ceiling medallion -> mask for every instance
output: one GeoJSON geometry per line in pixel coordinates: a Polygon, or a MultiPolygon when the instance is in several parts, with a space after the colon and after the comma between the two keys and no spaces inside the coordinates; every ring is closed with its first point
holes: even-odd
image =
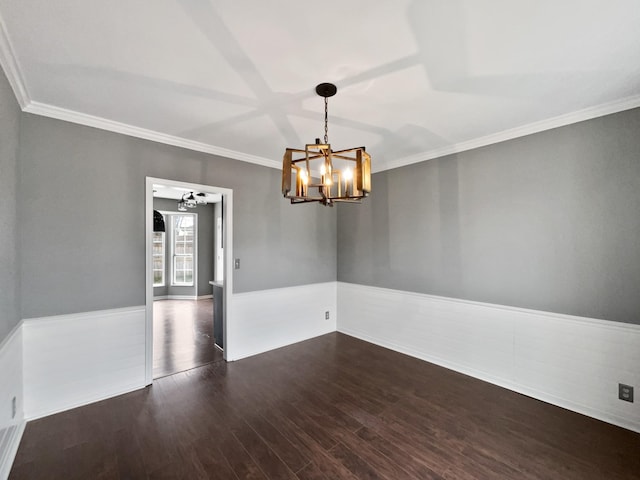
{"type": "Polygon", "coordinates": [[[338,87],[329,83],[321,83],[316,88],[316,93],[325,100],[324,144],[317,137],[314,144],[307,144],[304,150],[287,147],[283,158],[282,179],[282,192],[285,198],[289,198],[292,204],[301,203],[318,202],[324,205],[332,206],[336,202],[345,202],[358,203],[371,192],[371,158],[364,147],[351,148],[345,150],[333,151],[328,140],[328,97],[335,96],[338,87]]]}

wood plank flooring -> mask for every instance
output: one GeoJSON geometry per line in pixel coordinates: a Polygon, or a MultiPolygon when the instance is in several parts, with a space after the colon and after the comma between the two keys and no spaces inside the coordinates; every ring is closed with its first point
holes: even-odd
{"type": "Polygon", "coordinates": [[[335,333],[232,363],[218,362],[160,379],[149,388],[28,423],[11,473],[10,479],[200,479],[404,479],[640,479],[640,435],[343,335],[335,333]]]}
{"type": "Polygon", "coordinates": [[[159,300],[153,302],[154,328],[154,352],[153,377],[158,378],[214,362],[223,360],[223,352],[215,346],[213,331],[213,300],[209,299],[202,300],[159,300]]]}

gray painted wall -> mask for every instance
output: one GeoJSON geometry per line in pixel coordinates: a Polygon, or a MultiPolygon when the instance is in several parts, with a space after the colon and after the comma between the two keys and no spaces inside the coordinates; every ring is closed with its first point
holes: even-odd
{"type": "Polygon", "coordinates": [[[280,174],[278,170],[169,146],[35,115],[22,114],[20,129],[20,171],[23,191],[27,192],[21,209],[22,233],[22,283],[23,287],[22,316],[27,318],[145,304],[145,248],[144,203],[145,177],[149,176],[228,188],[234,190],[234,256],[241,258],[242,268],[234,272],[234,293],[336,280],[336,211],[314,205],[292,206],[280,195],[280,174]]]}
{"type": "Polygon", "coordinates": [[[11,330],[21,320],[20,303],[20,278],[18,242],[19,229],[17,208],[18,176],[18,162],[19,126],[21,111],[4,73],[0,67],[0,342],[5,338],[11,330]]]}
{"type": "Polygon", "coordinates": [[[339,254],[336,262],[336,210],[315,205],[291,206],[279,194],[280,171],[28,114],[21,115],[4,78],[0,83],[0,122],[2,174],[2,260],[9,266],[0,273],[3,336],[21,316],[16,278],[22,277],[22,317],[26,318],[144,304],[144,177],[151,176],[234,189],[234,256],[242,259],[242,268],[234,272],[234,293],[335,280],[344,281],[640,324],[640,241],[640,109],[624,112],[455,155],[374,175],[374,194],[360,206],[338,205],[339,254]],[[18,224],[15,208],[17,178],[25,194],[20,206],[20,271],[16,270],[18,224]],[[19,172],[15,172],[15,139],[19,139],[19,172]],[[20,117],[20,136],[15,125],[20,117]]]}
{"type": "Polygon", "coordinates": [[[379,173],[373,176],[373,194],[360,205],[339,205],[338,220],[338,279],[342,281],[548,311],[640,324],[640,108],[438,159],[379,173]]]}
{"type": "MultiPolygon", "coordinates": [[[[167,268],[165,287],[154,287],[154,296],[175,295],[196,295],[200,296],[212,294],[212,288],[208,282],[213,280],[214,264],[214,204],[200,205],[194,209],[183,213],[195,213],[197,217],[197,251],[196,255],[197,267],[197,293],[194,287],[178,287],[170,285],[169,273],[167,268]]],[[[177,210],[177,201],[163,198],[154,198],[154,210],[182,213],[177,210]]],[[[168,266],[171,260],[169,245],[165,249],[167,255],[165,265],[168,266]]]]}

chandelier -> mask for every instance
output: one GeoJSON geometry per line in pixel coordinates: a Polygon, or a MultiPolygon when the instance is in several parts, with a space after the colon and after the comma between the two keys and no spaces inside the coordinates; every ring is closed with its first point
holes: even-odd
{"type": "Polygon", "coordinates": [[[362,147],[333,151],[328,139],[328,98],[336,94],[338,87],[329,83],[321,83],[316,88],[316,93],[324,99],[325,108],[324,127],[324,144],[317,137],[314,144],[307,144],[304,150],[287,147],[283,158],[282,179],[282,192],[285,198],[290,199],[291,203],[301,203],[318,202],[332,207],[335,202],[347,202],[358,203],[371,192],[371,157],[362,147]]]}
{"type": "Polygon", "coordinates": [[[193,191],[188,194],[183,194],[181,199],[178,203],[178,211],[184,212],[189,208],[195,208],[199,205],[206,204],[206,193],[196,193],[194,197],[193,191]]]}

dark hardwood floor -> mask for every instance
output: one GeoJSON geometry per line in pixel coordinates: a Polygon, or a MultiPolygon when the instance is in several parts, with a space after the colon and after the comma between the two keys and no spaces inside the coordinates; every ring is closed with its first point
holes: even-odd
{"type": "Polygon", "coordinates": [[[215,346],[213,332],[213,300],[160,300],[153,303],[154,330],[154,354],[153,377],[157,378],[183,371],[210,363],[223,360],[223,352],[215,346]]]}
{"type": "Polygon", "coordinates": [[[157,380],[152,387],[28,423],[11,474],[10,479],[142,479],[146,478],[297,479],[537,479],[640,479],[640,435],[509,391],[475,379],[336,333],[232,363],[218,362],[157,380]]]}

